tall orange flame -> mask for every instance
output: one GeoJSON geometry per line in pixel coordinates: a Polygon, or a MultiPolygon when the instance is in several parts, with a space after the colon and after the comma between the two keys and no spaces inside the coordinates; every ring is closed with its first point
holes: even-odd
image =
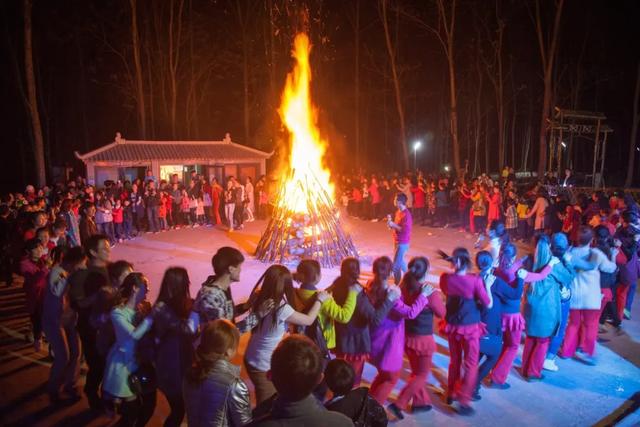
{"type": "Polygon", "coordinates": [[[312,103],[310,93],[311,72],[309,61],[309,56],[311,48],[307,34],[301,33],[295,37],[292,55],[296,60],[296,64],[292,72],[287,75],[285,88],[282,96],[281,105],[278,111],[282,120],[290,134],[290,157],[288,178],[285,183],[286,187],[285,193],[286,197],[281,198],[280,207],[296,213],[308,213],[308,203],[315,204],[324,190],[333,200],[334,190],[330,180],[330,173],[323,163],[323,158],[328,143],[321,138],[317,123],[317,110],[312,103]]]}

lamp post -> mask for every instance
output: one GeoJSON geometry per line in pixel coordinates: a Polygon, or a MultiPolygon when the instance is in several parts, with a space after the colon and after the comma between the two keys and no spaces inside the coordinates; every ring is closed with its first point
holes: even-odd
{"type": "Polygon", "coordinates": [[[414,170],[417,170],[417,152],[419,148],[420,150],[421,145],[421,141],[417,141],[413,143],[414,157],[414,170]]]}

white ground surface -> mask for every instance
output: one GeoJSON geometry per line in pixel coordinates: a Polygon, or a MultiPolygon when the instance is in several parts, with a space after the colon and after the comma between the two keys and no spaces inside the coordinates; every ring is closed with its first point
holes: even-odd
{"type": "MultiPolygon", "coordinates": [[[[435,410],[416,416],[408,415],[404,420],[395,424],[405,426],[444,425],[582,426],[593,425],[613,412],[640,390],[640,329],[638,320],[624,322],[626,333],[619,337],[610,332],[602,336],[611,341],[597,347],[598,366],[590,367],[573,360],[559,360],[560,372],[546,374],[545,382],[531,384],[526,383],[514,368],[508,380],[512,387],[505,391],[481,389],[482,400],[473,404],[477,414],[467,418],[457,415],[441,402],[439,393],[445,385],[448,360],[446,340],[438,336],[439,349],[434,358],[434,366],[429,382],[435,410]]],[[[170,266],[183,266],[188,269],[191,280],[191,294],[195,295],[201,284],[211,272],[210,258],[220,246],[235,246],[242,250],[247,258],[243,266],[241,282],[232,286],[234,297],[238,302],[245,299],[266,266],[251,257],[266,223],[258,221],[247,225],[244,230],[231,233],[215,228],[202,228],[175,230],[157,234],[147,234],[134,240],[117,245],[112,252],[112,260],[125,259],[133,262],[136,269],[146,274],[151,282],[151,302],[155,299],[164,270],[170,266]]],[[[442,262],[435,259],[435,250],[439,248],[448,251],[460,245],[472,248],[474,237],[451,229],[433,229],[426,227],[415,227],[409,256],[426,254],[432,262],[432,280],[437,282],[437,276],[448,267],[442,262]]],[[[384,224],[348,219],[346,227],[351,234],[363,258],[363,271],[369,273],[371,259],[381,255],[391,255],[393,247],[390,235],[384,224]]],[[[337,269],[323,270],[322,286],[328,285],[337,274],[337,269]]],[[[640,425],[640,415],[638,411],[625,419],[620,425],[640,425]]],[[[364,379],[369,383],[375,375],[375,368],[366,365],[364,379]]],[[[634,318],[640,320],[640,301],[635,303],[634,318]]],[[[401,379],[391,399],[405,383],[401,379]]],[[[407,364],[401,378],[406,378],[409,373],[407,364]]],[[[246,334],[240,345],[246,345],[246,334]]],[[[523,253],[527,250],[523,247],[519,250],[523,253]]]]}

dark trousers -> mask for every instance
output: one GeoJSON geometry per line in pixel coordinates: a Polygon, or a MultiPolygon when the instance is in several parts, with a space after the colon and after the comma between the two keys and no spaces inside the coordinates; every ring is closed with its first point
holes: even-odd
{"type": "Polygon", "coordinates": [[[140,395],[140,405],[137,419],[136,423],[136,427],[144,427],[149,421],[153,415],[156,407],[157,393],[155,389],[147,394],[140,395]]]}
{"type": "Polygon", "coordinates": [[[105,365],[105,359],[99,354],[96,343],[96,330],[92,328],[87,319],[79,320],[78,327],[78,331],[82,344],[83,351],[88,368],[84,390],[86,394],[91,406],[98,404],[100,399],[98,394],[103,377],[105,365]]]}
{"type": "Polygon", "coordinates": [[[435,217],[435,221],[438,225],[439,226],[443,226],[447,224],[448,220],[447,216],[448,206],[439,206],[441,207],[436,207],[435,217]]]}
{"type": "Polygon", "coordinates": [[[148,231],[158,232],[159,230],[158,206],[149,206],[151,207],[147,207],[147,217],[149,224],[148,231]]]}
{"type": "Polygon", "coordinates": [[[121,239],[125,238],[124,231],[124,227],[123,223],[114,223],[115,233],[116,238],[121,239]]]}
{"type": "Polygon", "coordinates": [[[236,224],[236,228],[242,225],[244,221],[244,204],[242,203],[236,203],[233,217],[234,215],[234,220],[236,224]]]}
{"type": "Polygon", "coordinates": [[[172,225],[175,226],[181,225],[181,219],[180,210],[181,208],[179,204],[175,203],[173,203],[172,208],[172,225]]]}
{"type": "Polygon", "coordinates": [[[482,381],[491,371],[495,366],[500,358],[502,346],[502,338],[498,336],[490,335],[489,336],[485,336],[480,339],[480,354],[479,361],[483,361],[479,364],[477,380],[476,393],[479,389],[482,381]]]}
{"type": "Polygon", "coordinates": [[[33,311],[35,312],[30,313],[30,319],[32,327],[32,331],[34,339],[34,341],[41,339],[43,333],[42,324],[42,303],[33,311]]]}
{"type": "Polygon", "coordinates": [[[13,279],[13,274],[12,276],[13,268],[13,263],[12,258],[10,255],[10,247],[7,245],[3,245],[0,249],[0,281],[5,282],[5,286],[11,286],[13,279]]]}
{"type": "Polygon", "coordinates": [[[123,230],[124,238],[131,238],[133,233],[133,225],[131,220],[125,220],[123,223],[123,230]]]}
{"type": "Polygon", "coordinates": [[[128,401],[123,401],[119,404],[119,408],[120,418],[116,426],[121,427],[132,427],[145,425],[138,422],[140,415],[142,404],[139,398],[136,399],[128,401]]]}
{"type": "Polygon", "coordinates": [[[185,415],[185,407],[183,398],[182,394],[174,395],[168,395],[164,394],[169,404],[170,408],[170,414],[166,419],[164,423],[164,427],[178,427],[180,426],[185,415]]]}

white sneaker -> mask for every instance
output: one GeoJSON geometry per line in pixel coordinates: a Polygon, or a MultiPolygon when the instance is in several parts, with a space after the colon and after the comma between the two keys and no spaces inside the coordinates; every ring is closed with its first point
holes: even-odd
{"type": "Polygon", "coordinates": [[[554,359],[545,359],[544,363],[543,364],[543,369],[546,370],[553,372],[557,372],[559,369],[554,359]]]}

